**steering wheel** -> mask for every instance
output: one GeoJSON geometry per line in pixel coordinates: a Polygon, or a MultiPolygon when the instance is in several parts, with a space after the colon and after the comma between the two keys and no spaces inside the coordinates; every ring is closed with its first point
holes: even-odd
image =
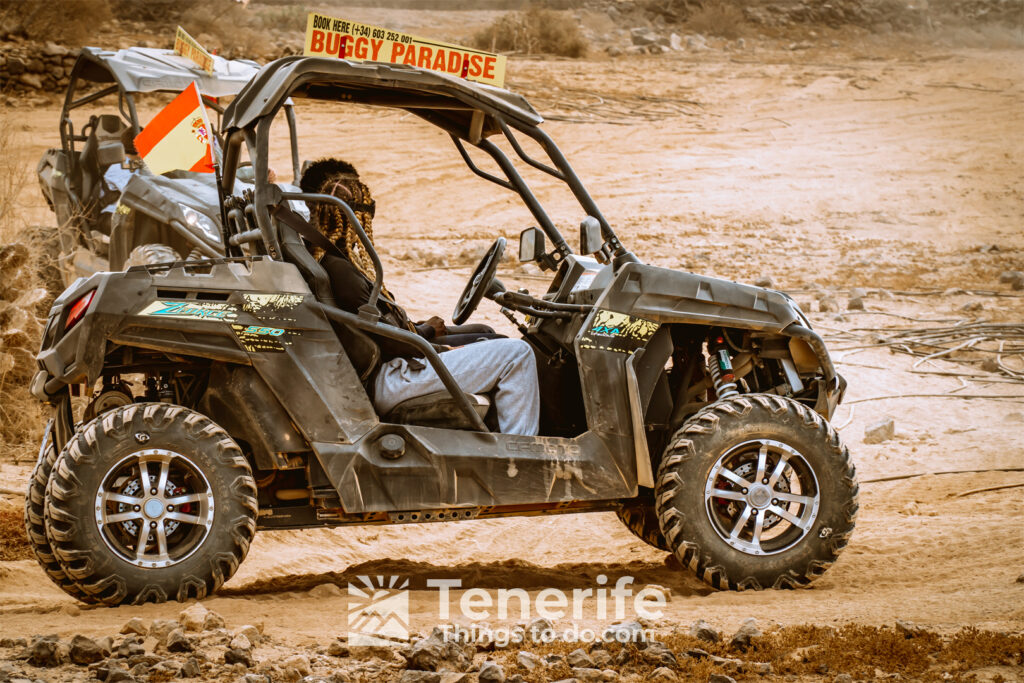
{"type": "Polygon", "coordinates": [[[493,281],[499,264],[503,256],[506,245],[505,237],[499,237],[490,247],[474,271],[456,304],[452,317],[453,324],[461,326],[474,312],[493,281]]]}

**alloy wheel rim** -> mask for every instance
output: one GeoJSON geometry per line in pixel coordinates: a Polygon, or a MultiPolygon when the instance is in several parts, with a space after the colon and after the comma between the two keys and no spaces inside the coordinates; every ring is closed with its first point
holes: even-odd
{"type": "Polygon", "coordinates": [[[146,568],[167,567],[184,561],[201,546],[209,534],[214,517],[214,496],[208,480],[197,465],[184,455],[167,449],[152,448],[134,452],[109,468],[100,485],[95,498],[95,520],[105,543],[119,558],[135,566],[146,568]]]}
{"type": "Polygon", "coordinates": [[[719,457],[707,476],[704,492],[706,514],[717,534],[730,546],[746,554],[757,556],[773,555],[788,550],[807,536],[817,517],[820,505],[820,492],[815,474],[809,462],[799,451],[784,443],[768,439],[754,439],[732,447],[719,457]]]}

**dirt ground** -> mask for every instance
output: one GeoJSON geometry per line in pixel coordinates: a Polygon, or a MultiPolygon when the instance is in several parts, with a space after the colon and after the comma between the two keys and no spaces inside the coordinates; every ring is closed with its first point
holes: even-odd
{"type": "MultiPolygon", "coordinates": [[[[734,593],[713,591],[630,534],[611,513],[422,525],[259,533],[246,561],[221,595],[203,602],[233,624],[262,622],[283,644],[321,644],[345,631],[346,595],[307,589],[367,573],[462,577],[464,587],[589,587],[600,573],[670,587],[673,597],[660,624],[667,627],[704,619],[729,632],[750,616],[763,624],[886,625],[903,618],[944,632],[967,626],[1020,633],[1024,628],[1024,517],[1021,488],[983,489],[1024,483],[1024,394],[1020,384],[931,374],[963,371],[964,366],[939,359],[914,367],[915,358],[857,344],[841,332],[913,324],[898,315],[921,319],[1019,321],[1024,313],[1023,295],[998,282],[1000,272],[1024,268],[1024,59],[1019,49],[935,48],[922,41],[863,38],[795,51],[776,41],[748,41],[747,46],[657,57],[575,60],[517,59],[510,64],[510,83],[551,119],[546,125],[624,241],[646,262],[750,282],[764,275],[814,311],[820,285],[844,307],[850,287],[867,289],[866,312],[811,312],[812,323],[831,335],[839,370],[849,380],[848,401],[835,416],[862,480],[858,529],[839,562],[807,590],[734,593]],[[884,416],[895,417],[896,436],[882,444],[864,444],[864,428],[884,416]],[[1007,400],[957,399],[955,393],[1008,396],[1007,400]],[[872,480],[906,474],[928,475],[883,482],[872,480]],[[934,474],[954,470],[991,470],[966,474],[934,474]]],[[[330,152],[354,162],[378,198],[375,229],[389,287],[414,315],[449,314],[480,248],[502,234],[512,242],[532,220],[514,196],[469,175],[447,137],[409,115],[299,103],[304,157],[330,152]]],[[[0,562],[0,637],[42,633],[113,634],[128,618],[174,618],[180,604],[77,610],[31,560],[0,562]]],[[[26,157],[32,164],[55,139],[59,106],[15,106],[26,157]]],[[[582,211],[536,173],[530,181],[572,244],[582,211]]],[[[424,631],[438,622],[436,592],[413,591],[413,628],[424,631]]],[[[538,272],[507,265],[500,277],[508,284],[539,291],[547,286],[538,272]]],[[[25,222],[46,223],[50,218],[35,187],[24,192],[25,222]]],[[[0,486],[23,488],[29,464],[0,464],[0,486]]],[[[485,301],[474,319],[511,329],[492,303],[485,301]]],[[[1001,670],[1006,680],[1023,680],[1024,669],[1001,670]]],[[[1022,369],[1020,355],[1005,362],[1022,369]]]]}

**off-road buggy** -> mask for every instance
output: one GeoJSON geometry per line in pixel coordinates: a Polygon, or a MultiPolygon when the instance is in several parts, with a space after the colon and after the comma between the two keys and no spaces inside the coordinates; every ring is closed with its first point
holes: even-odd
{"type": "MultiPolygon", "coordinates": [[[[79,276],[134,265],[187,258],[223,257],[221,206],[213,174],[182,171],[156,176],[139,167],[121,191],[104,178],[109,168],[125,163],[126,153],[121,134],[128,128],[134,137],[141,129],[135,101],[141,93],[177,93],[195,81],[207,106],[221,116],[225,99],[237,94],[259,70],[258,63],[247,60],[228,60],[215,56],[212,75],[170,50],[135,47],[113,51],[85,46],[80,53],[71,72],[60,119],[60,148],[46,150],[37,169],[42,192],[57,220],[62,278],[65,286],[79,276]],[[71,116],[90,113],[78,128],[71,116]]],[[[291,134],[293,164],[298,165],[296,135],[290,102],[285,107],[291,134]]]]}
{"type": "Polygon", "coordinates": [[[28,492],[27,526],[39,560],[56,583],[82,601],[112,604],[204,597],[229,579],[245,556],[256,530],[463,520],[613,510],[641,540],[673,553],[705,582],[725,590],[807,585],[835,561],[854,529],[858,486],[848,453],[829,421],[846,388],[821,341],[795,303],[781,292],[643,264],[624,247],[526,100],[510,92],[411,67],[292,56],[266,65],[225,111],[224,189],[231,188],[244,154],[253,160],[257,181],[253,195],[227,199],[226,254],[218,259],[136,267],[79,280],[58,298],[49,315],[32,391],[55,408],[28,492]],[[445,130],[473,173],[519,195],[540,226],[520,233],[519,256],[555,273],[541,296],[508,290],[494,277],[506,243],[499,237],[477,266],[456,305],[453,320],[463,322],[486,296],[506,309],[537,356],[542,405],[540,437],[495,433],[490,397],[462,393],[432,345],[416,334],[382,323],[375,305],[384,279],[381,262],[361,226],[356,230],[375,267],[372,301],[356,314],[336,308],[328,276],[299,236],[312,227],[280,220],[284,201],[332,202],[359,226],[351,207],[333,196],[284,192],[266,179],[271,123],[289,96],[401,108],[445,130]],[[380,365],[379,341],[401,342],[438,372],[447,391],[406,401],[387,414],[377,414],[365,388],[380,365]],[[525,163],[563,182],[582,207],[581,253],[573,252],[503,149],[504,143],[525,163]],[[81,422],[72,418],[71,397],[93,396],[81,422]],[[530,137],[548,156],[543,162],[526,153],[518,136],[530,137]],[[469,152],[493,159],[502,176],[481,169],[469,152]]]}

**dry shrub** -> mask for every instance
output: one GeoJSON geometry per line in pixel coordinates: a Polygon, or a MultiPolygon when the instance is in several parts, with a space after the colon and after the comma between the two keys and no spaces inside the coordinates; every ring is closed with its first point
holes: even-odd
{"type": "Polygon", "coordinates": [[[686,21],[687,26],[692,32],[732,39],[740,37],[743,32],[745,21],[742,10],[736,6],[723,0],[706,0],[701,6],[690,14],[686,21]]]}
{"type": "Polygon", "coordinates": [[[532,5],[523,11],[509,13],[499,17],[493,24],[474,35],[472,42],[475,47],[489,51],[516,52],[531,54],[543,53],[576,58],[585,56],[588,45],[573,17],[567,13],[554,10],[538,5],[532,5]]]}
{"type": "Polygon", "coordinates": [[[4,115],[0,120],[0,146],[5,152],[0,158],[0,458],[30,460],[39,441],[43,417],[42,406],[27,390],[35,368],[35,355],[38,350],[42,322],[53,296],[44,286],[39,274],[44,257],[42,245],[21,232],[16,210],[19,195],[27,180],[28,166],[7,119],[4,115]]]}
{"type": "Polygon", "coordinates": [[[57,2],[53,0],[21,0],[21,2],[5,3],[0,11],[0,26],[6,26],[11,32],[23,34],[30,39],[80,45],[92,37],[96,29],[111,20],[111,8],[109,0],[61,0],[57,2]]]}
{"type": "Polygon", "coordinates": [[[28,559],[33,557],[25,529],[24,516],[24,511],[21,507],[9,504],[0,504],[0,561],[10,561],[28,559]]]}

